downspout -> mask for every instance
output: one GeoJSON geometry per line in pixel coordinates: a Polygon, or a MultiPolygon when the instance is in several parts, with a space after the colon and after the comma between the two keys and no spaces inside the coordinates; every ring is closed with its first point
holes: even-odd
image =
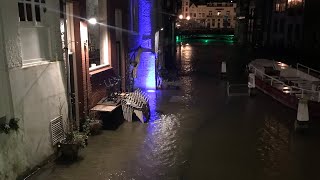
{"type": "MultiPolygon", "coordinates": [[[[3,58],[4,62],[4,66],[5,76],[6,82],[3,83],[7,85],[7,93],[8,97],[7,100],[9,104],[9,106],[7,110],[9,111],[9,117],[5,117],[8,118],[5,120],[9,121],[8,120],[15,117],[14,110],[13,100],[12,97],[11,84],[10,79],[9,68],[7,59],[7,55],[5,49],[4,44],[3,45],[3,52],[4,56],[3,58]]],[[[0,28],[3,27],[5,27],[2,18],[2,10],[0,6],[0,28]]],[[[1,43],[5,43],[4,42],[5,33],[2,29],[0,36],[2,37],[3,42],[0,42],[1,43]]]]}
{"type": "Polygon", "coordinates": [[[72,126],[73,124],[72,104],[71,103],[71,88],[70,71],[70,67],[68,51],[68,45],[67,28],[67,14],[66,7],[67,3],[65,2],[68,0],[64,0],[63,3],[64,24],[64,47],[65,45],[64,50],[65,60],[67,84],[67,96],[68,112],[68,116],[69,132],[72,132],[73,128],[72,126]]]}

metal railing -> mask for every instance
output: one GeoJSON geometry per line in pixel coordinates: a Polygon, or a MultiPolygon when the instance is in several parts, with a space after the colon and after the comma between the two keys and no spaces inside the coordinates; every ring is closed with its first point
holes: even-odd
{"type": "Polygon", "coordinates": [[[248,66],[249,70],[255,74],[256,76],[261,78],[261,80],[265,80],[265,78],[269,78],[270,80],[270,85],[272,86],[277,83],[282,85],[282,87],[286,87],[288,94],[292,95],[292,94],[296,95],[297,94],[301,94],[300,98],[308,98],[308,100],[320,102],[320,91],[311,90],[302,88],[300,87],[289,85],[282,81],[274,77],[268,75],[263,72],[255,67],[249,64],[248,66]],[[298,93],[292,93],[294,92],[300,92],[298,93]]]}
{"type": "Polygon", "coordinates": [[[304,71],[302,70],[301,69],[301,67],[305,69],[307,74],[309,75],[312,74],[316,74],[319,78],[320,76],[320,71],[314,69],[307,66],[303,65],[299,63],[297,63],[296,68],[298,70],[299,70],[304,71]],[[300,67],[300,70],[299,68],[300,67]]]}

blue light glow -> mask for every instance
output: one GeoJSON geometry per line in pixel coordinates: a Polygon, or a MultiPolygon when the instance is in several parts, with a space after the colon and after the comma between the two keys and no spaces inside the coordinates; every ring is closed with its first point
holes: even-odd
{"type": "MultiPolygon", "coordinates": [[[[148,0],[139,0],[139,37],[137,40],[138,47],[140,44],[142,48],[153,49],[153,43],[152,39],[154,39],[154,35],[152,33],[152,1],[148,0]]],[[[155,57],[153,53],[147,52],[143,52],[141,55],[140,60],[140,64],[138,65],[137,78],[136,80],[135,78],[135,86],[136,88],[147,89],[156,89],[155,65],[155,57]]]]}
{"type": "Polygon", "coordinates": [[[152,93],[157,91],[154,90],[148,90],[146,91],[151,93],[152,91],[152,93]]]}

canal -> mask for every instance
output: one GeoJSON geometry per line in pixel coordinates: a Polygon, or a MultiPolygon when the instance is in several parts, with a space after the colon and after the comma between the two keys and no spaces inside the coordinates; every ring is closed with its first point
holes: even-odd
{"type": "Polygon", "coordinates": [[[250,61],[250,50],[238,47],[231,42],[203,41],[188,41],[177,45],[177,66],[179,70],[181,85],[180,90],[167,90],[150,92],[152,112],[152,120],[148,123],[142,124],[138,122],[130,123],[125,122],[113,131],[104,131],[101,135],[90,137],[89,146],[83,150],[79,161],[70,165],[53,163],[47,166],[31,179],[93,179],[97,180],[101,179],[156,179],[190,179],[247,180],[251,179],[270,180],[320,179],[320,174],[318,170],[320,159],[320,128],[318,123],[313,123],[309,132],[304,134],[296,134],[293,130],[293,122],[296,117],[296,113],[263,94],[258,92],[255,97],[226,97],[226,80],[235,83],[241,83],[246,81],[244,70],[246,63],[250,61]],[[220,79],[220,73],[221,61],[227,61],[228,74],[226,79],[220,79]]]}

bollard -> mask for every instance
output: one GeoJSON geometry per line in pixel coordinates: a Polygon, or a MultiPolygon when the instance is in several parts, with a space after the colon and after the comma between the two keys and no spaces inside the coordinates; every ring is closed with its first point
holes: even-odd
{"type": "Polygon", "coordinates": [[[255,74],[253,73],[249,73],[248,80],[248,92],[249,96],[253,96],[255,93],[255,86],[256,88],[255,83],[255,74]]]}
{"type": "Polygon", "coordinates": [[[221,77],[224,78],[226,77],[227,70],[226,67],[226,62],[224,61],[222,61],[221,66],[221,77]]]}
{"type": "Polygon", "coordinates": [[[299,101],[297,113],[297,118],[294,125],[295,129],[295,131],[307,129],[309,128],[309,117],[308,104],[308,100],[304,99],[300,99],[299,101]]]}

